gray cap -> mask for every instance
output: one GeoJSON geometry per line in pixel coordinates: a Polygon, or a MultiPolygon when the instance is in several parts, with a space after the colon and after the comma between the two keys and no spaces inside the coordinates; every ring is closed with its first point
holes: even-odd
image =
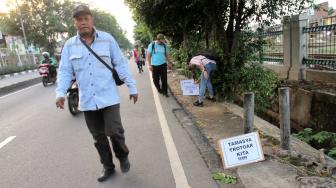
{"type": "Polygon", "coordinates": [[[73,18],[74,18],[80,14],[84,15],[82,14],[92,15],[92,14],[89,8],[85,5],[78,5],[78,6],[74,8],[73,13],[73,18]]]}

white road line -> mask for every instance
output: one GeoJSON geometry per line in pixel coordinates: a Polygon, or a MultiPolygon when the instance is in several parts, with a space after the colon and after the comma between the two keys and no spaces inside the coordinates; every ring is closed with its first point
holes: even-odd
{"type": "Polygon", "coordinates": [[[7,144],[13,140],[16,136],[11,136],[7,138],[7,139],[0,143],[0,149],[7,144]]]}
{"type": "Polygon", "coordinates": [[[39,83],[34,85],[21,90],[8,94],[0,97],[0,100],[10,96],[13,95],[15,95],[16,94],[24,91],[32,88],[37,86],[41,84],[42,83],[39,83]]]}
{"type": "MultiPolygon", "coordinates": [[[[154,101],[156,106],[157,112],[159,119],[162,132],[170,163],[175,182],[176,188],[188,188],[189,186],[183,167],[181,162],[173,139],[165,116],[162,107],[159,97],[159,96],[153,83],[151,76],[149,75],[152,89],[154,97],[154,101]]],[[[148,69],[149,73],[151,72],[148,69]]]]}

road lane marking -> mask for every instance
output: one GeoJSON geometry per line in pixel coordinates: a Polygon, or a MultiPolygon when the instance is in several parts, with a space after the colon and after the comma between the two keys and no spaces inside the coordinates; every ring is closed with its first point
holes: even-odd
{"type": "Polygon", "coordinates": [[[32,88],[37,86],[41,84],[42,83],[37,83],[39,84],[36,84],[32,86],[22,89],[12,93],[10,93],[6,95],[0,97],[0,100],[10,96],[13,95],[15,95],[16,94],[24,91],[32,88]]]}
{"type": "Polygon", "coordinates": [[[13,140],[16,136],[11,136],[9,137],[2,142],[0,144],[0,149],[7,144],[13,140]]]}
{"type": "Polygon", "coordinates": [[[149,75],[152,89],[154,97],[154,101],[156,106],[157,112],[159,119],[162,132],[167,152],[175,182],[176,188],[188,188],[189,186],[183,167],[180,159],[169,128],[161,103],[159,97],[158,92],[156,92],[156,89],[153,83],[151,76],[149,75]]]}

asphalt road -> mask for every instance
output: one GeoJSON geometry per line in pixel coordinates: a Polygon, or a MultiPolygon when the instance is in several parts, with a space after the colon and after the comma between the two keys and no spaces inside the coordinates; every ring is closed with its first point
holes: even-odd
{"type": "Polygon", "coordinates": [[[131,69],[139,91],[139,102],[135,105],[129,100],[126,86],[120,87],[120,93],[122,97],[121,108],[122,119],[125,130],[126,142],[130,150],[131,171],[125,175],[120,172],[118,161],[115,161],[117,173],[105,183],[98,183],[96,179],[100,173],[101,169],[97,153],[93,145],[93,140],[86,127],[82,113],[75,117],[71,116],[68,109],[62,110],[56,109],[54,104],[55,94],[55,85],[44,88],[41,83],[26,89],[0,98],[0,188],[92,188],[99,187],[128,188],[187,188],[182,186],[184,181],[193,188],[213,188],[217,187],[216,183],[211,179],[211,175],[197,149],[185,131],[180,125],[172,112],[173,108],[180,108],[172,97],[168,98],[161,96],[155,101],[157,93],[152,91],[151,82],[147,68],[143,74],[138,74],[135,65],[131,63],[131,69]]]}

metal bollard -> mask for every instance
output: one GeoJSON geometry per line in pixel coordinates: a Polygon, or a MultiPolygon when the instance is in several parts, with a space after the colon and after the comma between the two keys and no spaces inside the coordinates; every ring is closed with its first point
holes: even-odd
{"type": "Polygon", "coordinates": [[[280,139],[281,147],[281,148],[286,150],[290,150],[290,107],[289,88],[287,87],[282,87],[284,88],[279,88],[279,102],[280,128],[280,135],[281,141],[280,139]]]}
{"type": "Polygon", "coordinates": [[[244,132],[245,134],[250,133],[253,131],[254,117],[254,93],[252,92],[247,92],[245,93],[244,94],[244,132]]]}

